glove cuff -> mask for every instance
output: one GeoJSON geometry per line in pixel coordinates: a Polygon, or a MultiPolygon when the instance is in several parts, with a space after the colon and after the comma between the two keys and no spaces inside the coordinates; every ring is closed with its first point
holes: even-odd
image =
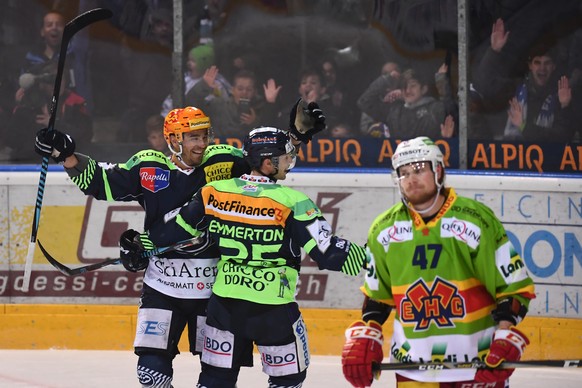
{"type": "Polygon", "coordinates": [[[134,240],[136,240],[144,251],[148,251],[153,250],[156,248],[153,242],[150,240],[147,232],[144,232],[134,237],[134,240]]]}
{"type": "Polygon", "coordinates": [[[514,346],[520,351],[520,355],[522,354],[526,347],[530,342],[526,335],[513,326],[508,329],[499,329],[495,331],[494,336],[494,340],[505,340],[514,346]]]}
{"type": "Polygon", "coordinates": [[[289,136],[296,141],[303,142],[301,143],[308,144],[311,140],[311,136],[308,134],[304,134],[300,132],[299,131],[293,124],[289,129],[288,132],[289,136]]]}
{"type": "Polygon", "coordinates": [[[374,340],[382,346],[383,344],[383,338],[382,329],[381,325],[377,322],[372,320],[367,322],[360,320],[354,322],[346,329],[345,333],[346,341],[355,338],[364,338],[374,340]]]}

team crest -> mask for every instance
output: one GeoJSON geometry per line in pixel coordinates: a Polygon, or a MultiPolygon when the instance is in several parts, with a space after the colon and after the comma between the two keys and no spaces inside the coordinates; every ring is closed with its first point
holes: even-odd
{"type": "Polygon", "coordinates": [[[415,330],[421,331],[428,329],[431,323],[441,328],[454,327],[453,319],[464,318],[466,311],[464,300],[458,291],[457,286],[442,279],[437,277],[430,289],[422,278],[410,286],[401,302],[401,321],[408,323],[416,323],[415,330]]]}

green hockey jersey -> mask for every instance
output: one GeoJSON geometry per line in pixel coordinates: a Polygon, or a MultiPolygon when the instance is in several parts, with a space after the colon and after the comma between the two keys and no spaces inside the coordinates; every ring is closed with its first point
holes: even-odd
{"type": "MultiPolygon", "coordinates": [[[[362,291],[371,298],[395,307],[394,332],[390,348],[391,362],[433,362],[452,361],[467,362],[477,358],[483,359],[489,347],[496,325],[491,315],[498,299],[509,296],[517,299],[527,307],[530,299],[535,298],[533,281],[528,275],[523,260],[514,250],[501,223],[488,207],[474,200],[457,196],[453,189],[446,189],[447,199],[438,214],[426,224],[418,214],[410,210],[401,202],[377,217],[371,226],[368,237],[369,263],[362,291]]],[[[474,370],[415,371],[398,371],[402,375],[418,381],[456,381],[473,380],[474,370]]]]}
{"type": "Polygon", "coordinates": [[[220,252],[217,277],[211,292],[223,297],[241,299],[261,304],[274,305],[294,302],[298,283],[301,258],[301,247],[305,250],[321,269],[337,271],[354,276],[358,274],[366,260],[365,249],[332,234],[331,227],[322,215],[320,209],[304,194],[296,190],[277,184],[265,177],[245,174],[239,178],[212,182],[203,187],[186,206],[166,215],[164,223],[155,223],[149,231],[150,238],[158,246],[163,246],[198,235],[200,231],[207,230],[220,252]]]}

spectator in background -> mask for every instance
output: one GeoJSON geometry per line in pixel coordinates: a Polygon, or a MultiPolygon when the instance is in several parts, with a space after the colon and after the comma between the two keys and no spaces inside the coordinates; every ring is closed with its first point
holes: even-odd
{"type": "Polygon", "coordinates": [[[237,48],[236,53],[228,51],[232,56],[226,66],[226,70],[225,72],[221,66],[221,73],[225,75],[230,80],[234,80],[234,75],[243,70],[249,71],[254,73],[259,83],[263,79],[261,70],[265,70],[260,65],[261,61],[259,57],[253,53],[250,49],[245,49],[237,48]]]}
{"type": "MultiPolygon", "coordinates": [[[[565,67],[568,77],[570,86],[572,90],[572,97],[573,99],[571,103],[573,107],[577,107],[582,106],[582,28],[579,28],[562,42],[563,52],[565,51],[565,67]]],[[[582,122],[582,109],[577,109],[573,108],[574,113],[572,119],[572,123],[582,122]]],[[[573,141],[581,142],[582,136],[582,129],[576,126],[575,130],[576,132],[573,136],[573,141]]]]}
{"type": "Polygon", "coordinates": [[[272,123],[275,119],[277,110],[276,102],[281,86],[277,86],[275,81],[271,79],[263,86],[264,92],[264,97],[257,93],[255,73],[243,70],[235,75],[230,97],[226,100],[221,98],[208,98],[214,96],[219,72],[216,66],[211,66],[204,74],[203,81],[195,84],[187,96],[186,103],[192,105],[197,101],[203,101],[200,107],[213,118],[213,129],[216,136],[221,137],[232,137],[242,139],[248,134],[251,129],[263,123],[272,123]]]}
{"type": "Polygon", "coordinates": [[[505,139],[517,140],[563,142],[570,141],[574,133],[571,120],[572,114],[572,109],[571,105],[572,95],[568,77],[564,76],[557,78],[554,74],[555,69],[554,54],[546,48],[533,52],[528,60],[529,74],[517,87],[515,94],[509,102],[508,118],[504,134],[505,139]]]}
{"type": "Polygon", "coordinates": [[[391,76],[395,78],[399,78],[400,76],[401,71],[400,67],[398,63],[393,61],[388,61],[383,64],[383,65],[381,69],[381,75],[387,75],[391,76]]]}
{"type": "MultiPolygon", "coordinates": [[[[365,113],[375,120],[386,124],[383,128],[384,136],[394,139],[404,140],[420,136],[428,136],[434,138],[449,137],[453,135],[455,123],[451,115],[446,115],[446,103],[442,100],[437,100],[428,93],[433,85],[427,76],[411,68],[402,73],[400,82],[401,96],[392,100],[391,93],[387,92],[390,88],[393,81],[390,77],[381,76],[371,83],[369,87],[358,100],[358,107],[365,113]]],[[[447,67],[443,63],[435,77],[440,82],[442,78],[446,77],[447,67]]],[[[452,96],[443,96],[443,98],[452,99],[452,96]]]]}
{"type": "MultiPolygon", "coordinates": [[[[381,69],[381,76],[384,76],[388,81],[384,98],[383,96],[383,101],[387,102],[391,102],[401,98],[401,91],[399,83],[401,72],[400,66],[395,62],[389,61],[384,63],[381,69]]],[[[368,136],[380,138],[385,136],[384,131],[387,127],[384,123],[375,120],[370,116],[364,112],[360,112],[360,131],[368,136]]]]}
{"type": "Polygon", "coordinates": [[[123,69],[127,80],[128,94],[128,106],[121,119],[120,125],[121,131],[118,135],[119,140],[127,142],[139,142],[143,140],[143,130],[146,120],[152,113],[158,111],[165,97],[170,93],[172,84],[172,47],[173,37],[172,10],[164,8],[159,8],[152,11],[148,16],[148,25],[144,40],[137,40],[129,36],[125,36],[121,53],[123,69]]]}
{"type": "MultiPolygon", "coordinates": [[[[49,125],[51,104],[57,67],[57,63],[52,61],[30,69],[34,77],[32,83],[23,88],[21,93],[17,93],[14,109],[9,121],[7,136],[7,144],[11,149],[11,159],[15,161],[32,162],[38,162],[38,156],[33,151],[21,146],[25,140],[32,142],[37,130],[49,125]]],[[[83,98],[67,87],[69,74],[66,67],[63,75],[56,117],[59,127],[64,129],[76,139],[77,145],[87,149],[93,136],[92,119],[86,107],[86,102],[83,98]]]]}
{"type": "Polygon", "coordinates": [[[497,128],[503,129],[507,115],[505,111],[500,112],[495,110],[493,106],[477,91],[472,83],[469,87],[467,111],[468,109],[468,118],[467,135],[469,139],[480,140],[500,140],[497,128]]]}
{"type": "Polygon", "coordinates": [[[527,62],[528,68],[528,73],[524,78],[516,80],[509,77],[504,61],[505,55],[503,49],[507,43],[509,36],[502,19],[498,19],[493,26],[491,36],[491,44],[479,65],[475,78],[476,88],[483,96],[485,100],[509,101],[507,119],[503,135],[504,139],[513,140],[556,142],[566,142],[571,140],[574,134],[574,127],[572,121],[572,94],[568,77],[556,74],[556,51],[548,42],[542,42],[533,46],[530,50],[527,62]]]}
{"type": "MultiPolygon", "coordinates": [[[[206,45],[204,44],[195,46],[189,51],[188,56],[187,65],[188,71],[185,75],[185,92],[186,100],[190,101],[190,105],[195,106],[202,106],[206,100],[210,100],[215,98],[219,98],[226,101],[230,96],[231,85],[227,79],[217,72],[213,84],[213,89],[211,92],[193,95],[190,92],[194,86],[202,80],[205,73],[209,68],[215,64],[215,60],[214,49],[212,45],[206,45]]],[[[165,117],[173,107],[172,95],[168,95],[162,105],[161,115],[165,117]]]]}
{"type": "MultiPolygon", "coordinates": [[[[353,116],[352,108],[348,102],[348,97],[347,92],[344,87],[340,83],[337,66],[335,61],[331,59],[326,59],[321,62],[321,70],[324,80],[324,84],[326,89],[326,93],[330,96],[333,109],[344,112],[343,117],[351,119],[353,116]]],[[[347,125],[352,126],[348,122],[347,125]]]]}
{"type": "Polygon", "coordinates": [[[51,10],[44,15],[42,25],[40,29],[40,34],[41,40],[36,47],[27,52],[25,56],[24,61],[21,67],[23,73],[29,72],[33,68],[46,63],[52,60],[57,60],[60,48],[60,45],[65,24],[65,17],[59,12],[55,10],[51,10]]]}
{"type": "Polygon", "coordinates": [[[300,70],[298,92],[299,96],[306,102],[316,102],[326,114],[326,121],[330,129],[339,123],[348,123],[349,118],[346,113],[340,108],[334,106],[331,96],[327,92],[327,91],[323,74],[316,68],[308,67],[300,70]]]}
{"type": "Polygon", "coordinates": [[[145,127],[146,131],[147,140],[149,144],[151,149],[162,152],[167,156],[170,156],[171,153],[166,142],[163,132],[164,118],[158,114],[156,114],[149,117],[146,121],[145,127]]]}
{"type": "Polygon", "coordinates": [[[186,30],[187,32],[185,36],[186,41],[186,45],[190,47],[199,44],[212,44],[214,40],[214,31],[224,25],[227,15],[225,9],[228,4],[228,0],[191,0],[189,4],[184,4],[185,8],[195,16],[192,28],[186,30]]]}
{"type": "Polygon", "coordinates": [[[329,137],[334,138],[349,138],[354,137],[351,127],[347,124],[343,123],[338,123],[329,129],[329,137]]]}
{"type": "MultiPolygon", "coordinates": [[[[53,9],[45,13],[43,17],[39,35],[40,39],[36,46],[27,51],[20,66],[20,74],[30,73],[31,69],[36,68],[51,61],[58,61],[58,57],[60,53],[60,45],[66,21],[65,16],[57,10],[53,9]]],[[[87,31],[82,31],[76,35],[67,48],[67,60],[69,75],[69,82],[66,86],[74,91],[85,99],[87,104],[91,98],[91,93],[88,78],[86,62],[87,54],[87,31]]]]}

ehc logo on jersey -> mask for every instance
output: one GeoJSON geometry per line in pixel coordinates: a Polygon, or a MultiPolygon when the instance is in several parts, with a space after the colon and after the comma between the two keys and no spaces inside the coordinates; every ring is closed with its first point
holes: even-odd
{"type": "Polygon", "coordinates": [[[169,187],[169,180],[170,172],[156,167],[141,167],[139,173],[141,181],[141,186],[150,191],[154,193],[169,187]]]}
{"type": "Polygon", "coordinates": [[[466,312],[464,300],[455,285],[437,277],[430,289],[422,278],[410,286],[401,302],[401,321],[407,323],[412,323],[416,322],[415,330],[427,330],[433,321],[437,327],[454,327],[452,319],[465,317],[466,312]]]}

